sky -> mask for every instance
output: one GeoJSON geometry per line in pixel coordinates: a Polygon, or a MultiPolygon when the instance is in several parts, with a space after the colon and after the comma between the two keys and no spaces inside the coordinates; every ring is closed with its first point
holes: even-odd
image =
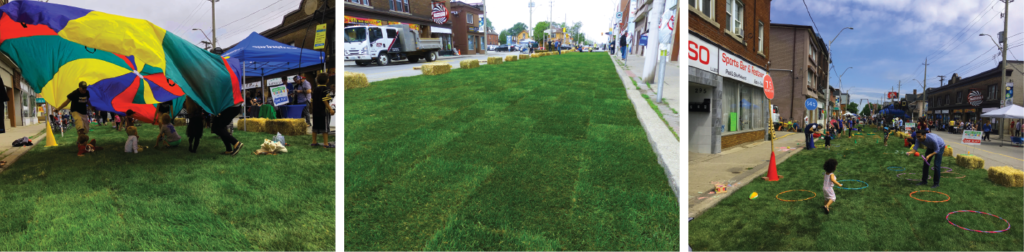
{"type": "MultiPolygon", "coordinates": [[[[901,98],[916,88],[920,94],[923,90],[919,81],[927,78],[927,87],[939,87],[939,75],[944,75],[946,80],[955,73],[964,78],[994,68],[1002,59],[990,37],[978,35],[984,32],[998,38],[996,34],[1003,30],[1003,19],[999,17],[1005,7],[1000,0],[929,0],[925,1],[883,0],[806,0],[807,8],[802,0],[777,0],[771,2],[771,22],[815,26],[826,44],[835,37],[832,47],[834,71],[830,72],[830,82],[833,87],[840,88],[837,76],[849,67],[853,67],[842,76],[842,90],[850,90],[852,103],[867,99],[876,104],[883,94],[897,87],[898,82],[902,81],[901,98]],[[927,77],[923,76],[926,56],[928,60],[927,77]],[[845,27],[854,27],[844,31],[836,38],[836,34],[845,27]]],[[[1024,60],[1024,1],[1011,2],[1007,31],[1009,52],[1006,60],[1024,60]]]]}
{"type": "MultiPolygon", "coordinates": [[[[209,36],[213,36],[211,8],[211,3],[207,0],[50,0],[47,2],[93,10],[116,15],[146,20],[160,27],[201,47],[200,41],[208,40],[202,32],[191,30],[195,28],[202,29],[209,36]]],[[[216,3],[217,35],[217,47],[226,48],[242,40],[252,32],[260,32],[281,24],[284,15],[299,8],[301,0],[221,0],[216,3]]]]}
{"type": "MultiPolygon", "coordinates": [[[[582,22],[582,30],[588,40],[600,43],[607,39],[600,34],[609,31],[609,25],[616,12],[617,0],[534,0],[535,6],[533,10],[533,24],[530,24],[530,9],[528,5],[531,0],[492,0],[487,2],[488,16],[497,32],[510,28],[516,23],[521,22],[533,28],[537,22],[546,21],[553,16],[554,22],[571,24],[577,22],[582,22]]],[[[465,0],[462,2],[471,3],[482,2],[479,0],[465,0]]]]}

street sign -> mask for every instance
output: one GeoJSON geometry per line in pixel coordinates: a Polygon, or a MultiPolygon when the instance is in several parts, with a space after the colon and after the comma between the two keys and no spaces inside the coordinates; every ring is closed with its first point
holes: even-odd
{"type": "Polygon", "coordinates": [[[45,99],[43,98],[36,98],[36,102],[37,104],[41,104],[45,103],[45,99]]]}
{"type": "Polygon", "coordinates": [[[318,24],[316,27],[316,31],[313,50],[317,50],[325,48],[326,36],[327,24],[318,24]]]}
{"type": "Polygon", "coordinates": [[[620,11],[616,13],[616,19],[621,19],[622,15],[622,12],[620,11]]]}
{"type": "Polygon", "coordinates": [[[818,103],[816,99],[812,98],[807,98],[809,99],[805,100],[805,106],[807,110],[814,110],[818,107],[818,103]]]}
{"type": "Polygon", "coordinates": [[[639,45],[643,46],[647,46],[648,39],[648,35],[647,34],[643,34],[640,38],[639,43],[639,45]]]}
{"type": "Polygon", "coordinates": [[[771,101],[774,97],[774,86],[771,78],[770,75],[766,74],[764,76],[763,84],[764,82],[764,87],[763,87],[765,95],[771,101]]]}
{"type": "Polygon", "coordinates": [[[982,137],[983,132],[981,131],[964,130],[962,136],[962,138],[961,143],[967,145],[980,145],[982,137]]]}

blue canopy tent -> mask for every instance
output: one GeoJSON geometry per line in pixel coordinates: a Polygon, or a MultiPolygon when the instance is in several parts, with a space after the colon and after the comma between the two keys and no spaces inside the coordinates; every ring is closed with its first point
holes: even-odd
{"type": "MultiPolygon", "coordinates": [[[[242,62],[243,70],[243,84],[245,77],[254,77],[259,76],[264,89],[266,84],[262,80],[264,76],[275,74],[290,70],[303,68],[317,65],[324,64],[325,54],[319,51],[292,46],[275,41],[253,32],[246,38],[222,55],[223,56],[236,59],[242,62]]],[[[243,116],[246,111],[243,106],[243,116]]],[[[263,100],[266,101],[265,93],[263,100]]]]}

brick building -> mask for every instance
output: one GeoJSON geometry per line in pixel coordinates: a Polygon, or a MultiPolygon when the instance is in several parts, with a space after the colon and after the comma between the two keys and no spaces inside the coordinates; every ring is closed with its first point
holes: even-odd
{"type": "Polygon", "coordinates": [[[422,37],[440,38],[444,47],[438,54],[443,55],[450,55],[454,53],[452,25],[456,18],[451,15],[452,7],[449,0],[344,0],[345,26],[366,25],[384,26],[394,24],[408,24],[411,28],[419,30],[422,37]],[[435,20],[432,14],[433,10],[432,5],[433,1],[442,4],[449,13],[447,20],[437,24],[440,19],[435,20]]]}
{"type": "Polygon", "coordinates": [[[700,153],[719,153],[723,149],[749,142],[764,140],[770,117],[763,91],[763,79],[766,74],[769,55],[770,0],[715,0],[710,1],[689,1],[687,54],[689,59],[688,91],[690,104],[688,132],[690,136],[688,146],[690,150],[700,153]]]}
{"type": "Polygon", "coordinates": [[[821,37],[816,34],[811,26],[771,23],[769,29],[772,35],[769,41],[771,54],[771,74],[775,89],[775,96],[771,103],[779,108],[779,119],[783,121],[791,120],[804,126],[804,120],[806,116],[809,122],[823,121],[824,109],[807,110],[804,102],[810,98],[817,99],[819,103],[824,102],[825,98],[824,90],[828,84],[829,72],[828,64],[830,57],[825,43],[821,37]]]}
{"type": "Polygon", "coordinates": [[[469,4],[457,1],[451,2],[451,16],[453,40],[454,47],[463,55],[484,54],[486,50],[483,43],[484,37],[483,28],[480,27],[480,20],[483,14],[483,8],[481,4],[469,4]]]}
{"type": "MultiPolygon", "coordinates": [[[[1009,126],[1005,120],[985,118],[979,116],[984,113],[1001,108],[1007,93],[1007,83],[1001,83],[1000,73],[1002,68],[1000,61],[994,68],[966,78],[961,78],[958,74],[954,74],[944,86],[933,88],[928,88],[925,99],[927,100],[927,116],[932,119],[936,119],[942,122],[947,122],[951,120],[964,121],[990,122],[994,121],[998,123],[997,131],[1004,132],[998,129],[1005,129],[1009,126]],[[981,96],[981,100],[976,107],[970,103],[971,91],[977,91],[981,96]]],[[[1016,83],[1012,86],[1013,92],[1012,103],[1024,107],[1024,96],[1018,95],[1021,90],[1021,83],[1024,83],[1024,74],[1017,69],[1024,69],[1024,61],[1016,61],[1008,60],[1006,70],[1007,82],[1016,83]]]]}

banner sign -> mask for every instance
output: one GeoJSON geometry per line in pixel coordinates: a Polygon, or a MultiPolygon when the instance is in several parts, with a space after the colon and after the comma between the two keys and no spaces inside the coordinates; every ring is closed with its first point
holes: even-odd
{"type": "Polygon", "coordinates": [[[980,145],[982,137],[983,132],[981,131],[964,130],[962,136],[962,143],[966,145],[980,145]]]}
{"type": "Polygon", "coordinates": [[[1006,83],[1006,91],[1004,104],[1000,107],[1009,106],[1012,104],[1013,92],[1013,88],[1014,82],[1013,84],[1012,80],[1006,83]]]}
{"type": "Polygon", "coordinates": [[[689,41],[687,46],[688,50],[688,55],[689,61],[688,66],[693,67],[710,72],[714,74],[719,74],[719,51],[718,47],[690,33],[689,37],[689,41]]]}
{"type": "Polygon", "coordinates": [[[43,104],[45,103],[45,99],[43,98],[36,98],[36,103],[39,104],[43,104]]]}
{"type": "Polygon", "coordinates": [[[898,97],[898,93],[896,92],[889,92],[887,98],[890,99],[894,99],[898,97]]]}
{"type": "Polygon", "coordinates": [[[913,131],[916,127],[916,123],[910,122],[905,122],[904,125],[904,130],[907,131],[913,131]]]}
{"type": "Polygon", "coordinates": [[[322,49],[325,47],[326,37],[327,24],[318,24],[316,27],[316,31],[315,36],[314,45],[313,49],[316,50],[322,49]]]}
{"type": "MultiPolygon", "coordinates": [[[[402,24],[409,25],[410,29],[419,30],[420,26],[416,24],[409,24],[400,22],[390,21],[385,21],[374,19],[361,18],[346,16],[344,18],[346,24],[359,24],[375,26],[393,25],[398,24],[402,24]]],[[[319,25],[318,28],[319,31],[319,25]]]]}
{"type": "Polygon", "coordinates": [[[280,85],[276,86],[270,87],[270,91],[273,98],[273,101],[275,106],[286,105],[289,101],[287,94],[287,87],[284,85],[280,85]]]}

